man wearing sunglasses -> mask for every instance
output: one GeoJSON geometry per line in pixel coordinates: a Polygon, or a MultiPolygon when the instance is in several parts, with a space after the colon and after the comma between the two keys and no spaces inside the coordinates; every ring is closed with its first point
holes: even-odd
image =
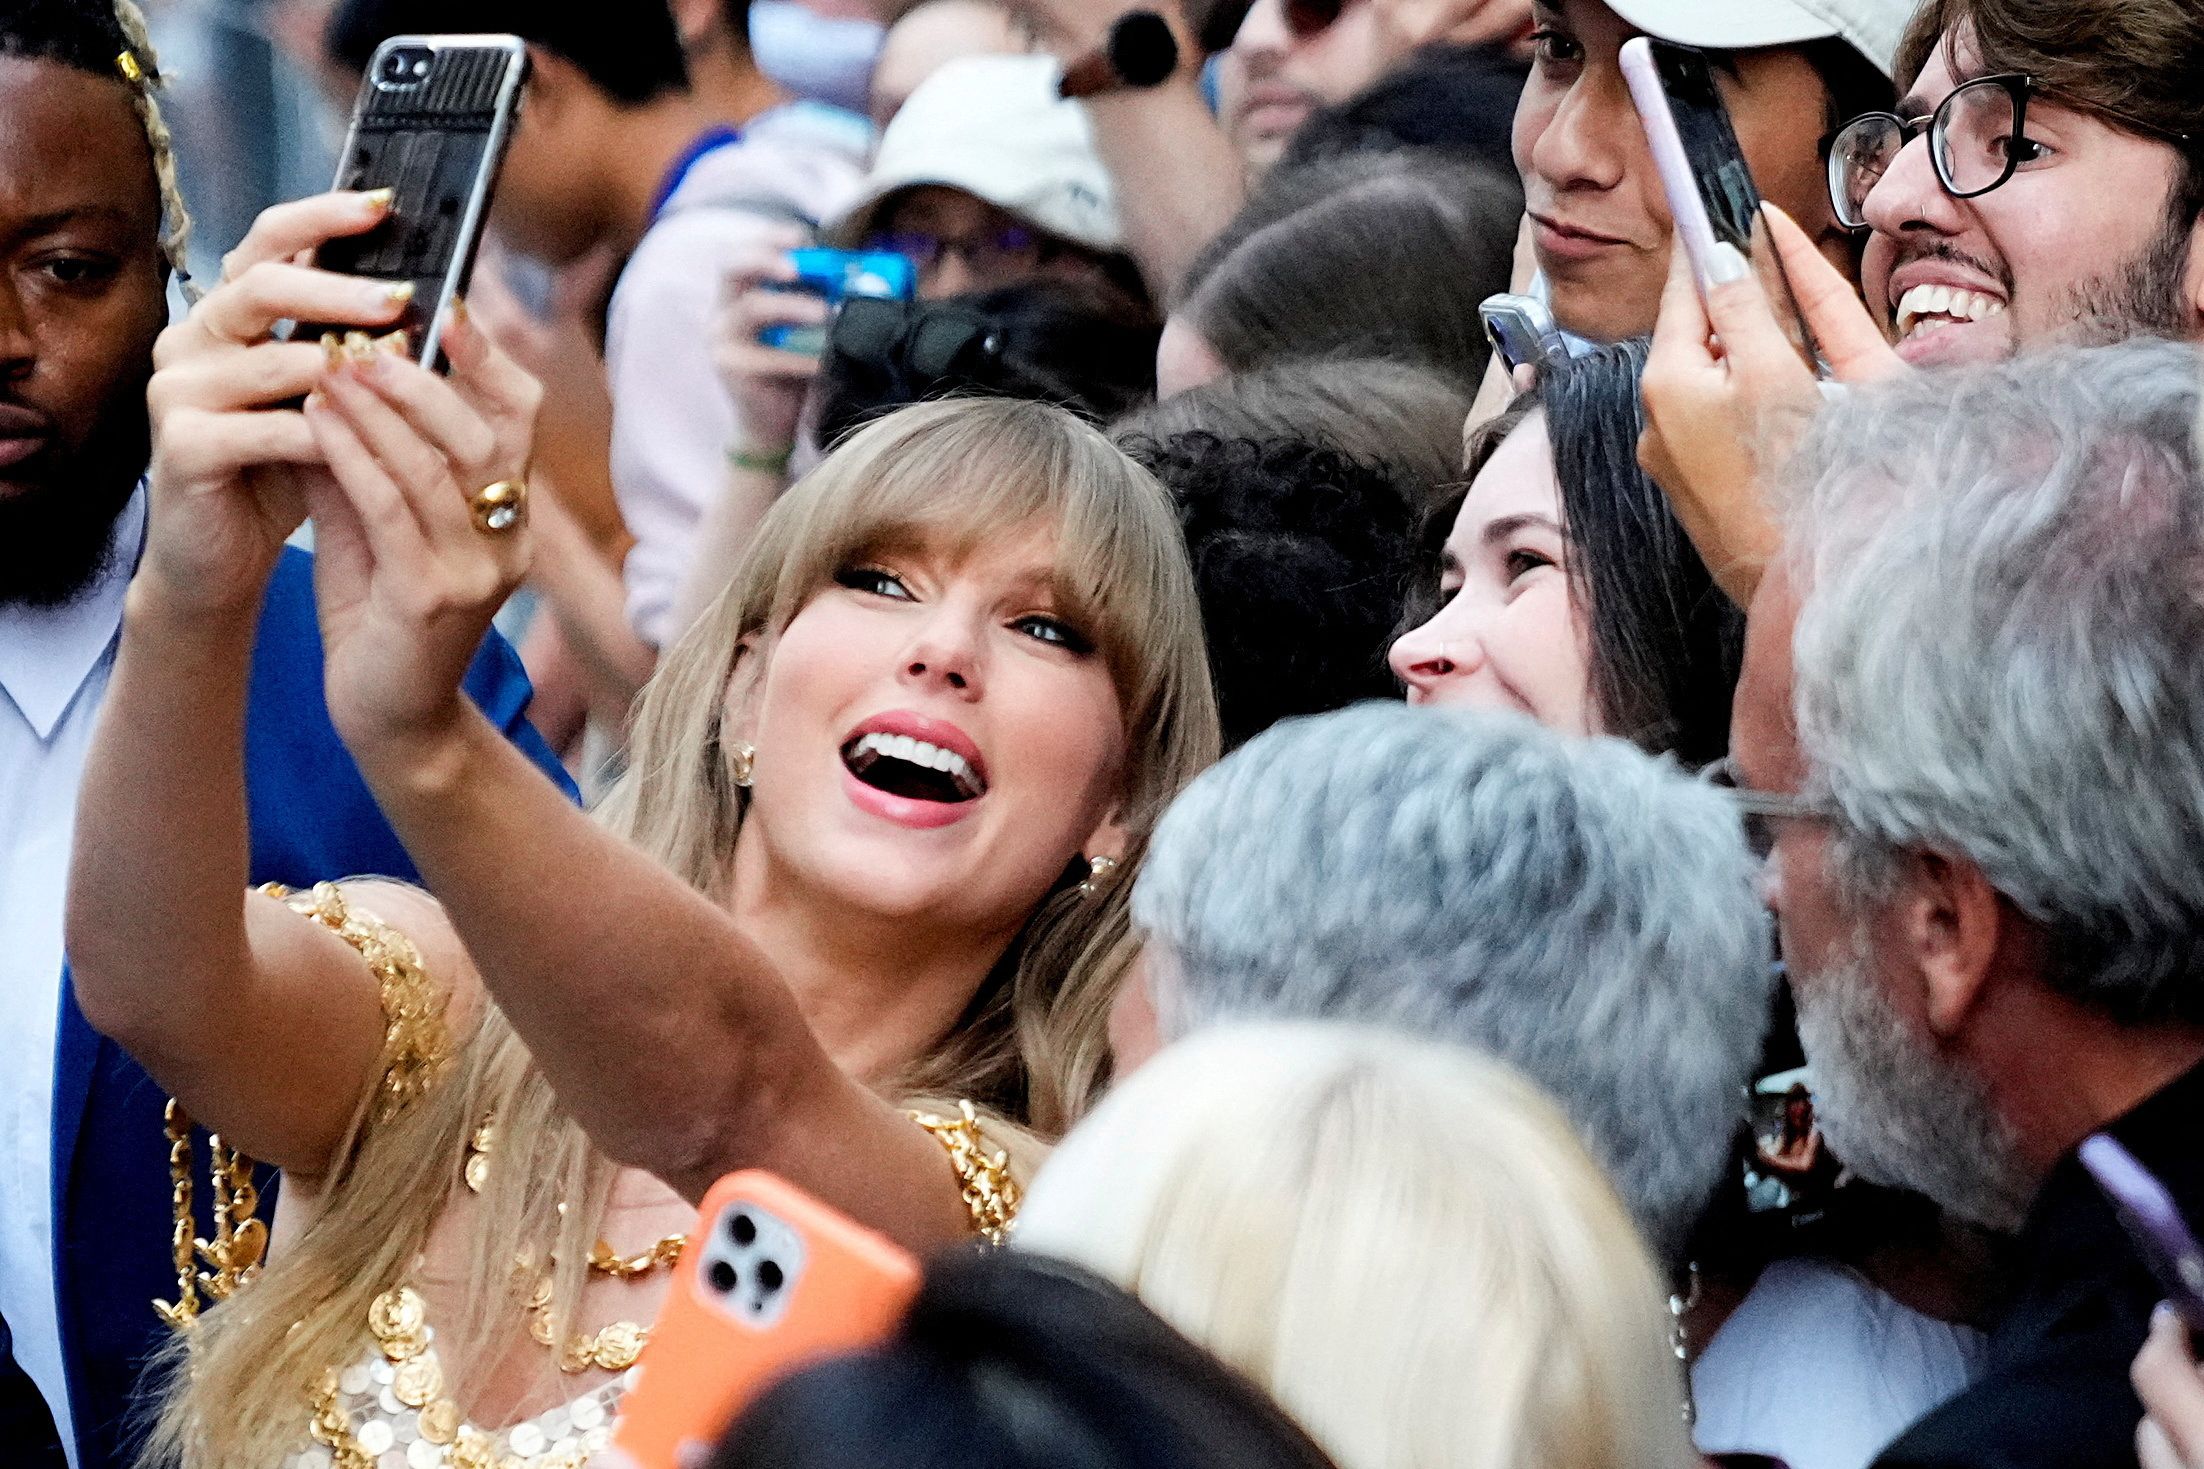
{"type": "Polygon", "coordinates": [[[1530,28],[1527,0],[1483,0],[1440,7],[1411,0],[1255,0],[1217,69],[1219,121],[1251,174],[1266,170],[1279,159],[1292,135],[1314,111],[1347,100],[1377,80],[1425,41],[1513,44],[1521,42],[1530,28]]]}
{"type": "Polygon", "coordinates": [[[2204,334],[2204,88],[2204,10],[2192,0],[1931,0],[1913,21],[1899,55],[1899,77],[1907,92],[1894,111],[1854,118],[1832,142],[1829,165],[1832,202],[1841,223],[1869,232],[1862,279],[1869,306],[1897,341],[1899,356],[1916,365],[1995,360],[2033,346],[2062,341],[2099,342],[2146,334],[2191,338],[2204,334]]]}

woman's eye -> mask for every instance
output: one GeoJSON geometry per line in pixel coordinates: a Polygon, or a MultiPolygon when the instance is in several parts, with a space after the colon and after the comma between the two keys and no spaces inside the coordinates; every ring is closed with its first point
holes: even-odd
{"type": "Polygon", "coordinates": [[[1573,64],[1583,59],[1582,48],[1574,38],[1552,28],[1540,28],[1532,32],[1530,39],[1535,60],[1543,66],[1555,66],[1573,64]]]}
{"type": "Polygon", "coordinates": [[[1509,552],[1506,559],[1507,579],[1511,585],[1532,572],[1542,568],[1552,567],[1556,564],[1552,559],[1534,550],[1526,548],[1518,548],[1509,552]]]}
{"type": "Polygon", "coordinates": [[[849,589],[874,595],[902,600],[914,600],[906,585],[898,576],[881,568],[858,566],[841,569],[834,577],[837,584],[849,589]]]}
{"type": "Polygon", "coordinates": [[[1056,618],[1037,614],[1018,618],[1011,625],[1018,631],[1039,641],[1062,647],[1077,653],[1087,653],[1093,650],[1092,642],[1072,626],[1056,618]]]}

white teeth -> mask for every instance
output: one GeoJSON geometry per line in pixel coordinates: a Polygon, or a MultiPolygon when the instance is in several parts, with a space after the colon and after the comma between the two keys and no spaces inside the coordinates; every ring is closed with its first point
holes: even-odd
{"type": "Polygon", "coordinates": [[[955,752],[912,737],[875,732],[862,736],[850,747],[848,757],[852,762],[872,758],[890,758],[947,774],[966,790],[976,794],[984,788],[970,762],[955,752]]]}
{"type": "Polygon", "coordinates": [[[1897,331],[1901,339],[1922,331],[1933,330],[1959,322],[1983,320],[2001,313],[2006,309],[2004,302],[1988,295],[1960,288],[1930,284],[1911,287],[1900,299],[1895,316],[1897,331]]]}

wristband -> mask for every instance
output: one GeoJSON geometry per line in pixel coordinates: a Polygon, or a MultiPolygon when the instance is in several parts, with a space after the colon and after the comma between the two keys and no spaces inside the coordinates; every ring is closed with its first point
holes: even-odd
{"type": "Polygon", "coordinates": [[[730,448],[726,456],[729,465],[738,470],[774,475],[780,475],[785,473],[791,461],[793,449],[784,449],[774,453],[757,453],[741,448],[730,448]]]}

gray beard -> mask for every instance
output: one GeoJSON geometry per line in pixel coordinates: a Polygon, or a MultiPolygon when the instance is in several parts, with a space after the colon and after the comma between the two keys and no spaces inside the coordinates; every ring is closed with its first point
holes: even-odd
{"type": "Polygon", "coordinates": [[[2006,1233],[2019,1228],[2034,1190],[2010,1127],[1996,1114],[1981,1083],[1934,1054],[1884,994],[1868,968],[1862,932],[1846,956],[1803,985],[1794,986],[1800,1037],[1810,1067],[1817,1118],[1836,1157],[1869,1182],[1919,1192],[1963,1219],[2006,1233]]]}

